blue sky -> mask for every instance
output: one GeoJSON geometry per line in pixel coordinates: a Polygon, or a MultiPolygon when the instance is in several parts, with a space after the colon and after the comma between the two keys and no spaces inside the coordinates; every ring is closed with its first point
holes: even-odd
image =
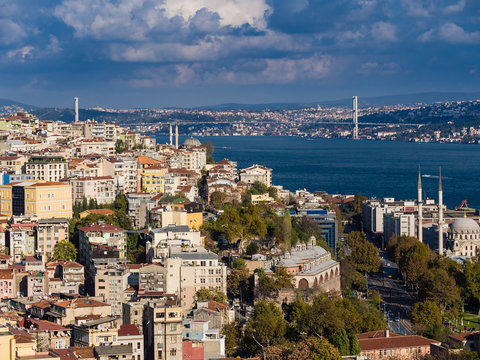
{"type": "Polygon", "coordinates": [[[195,106],[231,102],[245,103],[315,101],[349,97],[356,93],[359,97],[430,91],[480,91],[480,1],[472,0],[237,0],[0,0],[0,97],[41,105],[72,106],[72,96],[79,96],[82,107],[102,106],[127,107],[195,106]]]}

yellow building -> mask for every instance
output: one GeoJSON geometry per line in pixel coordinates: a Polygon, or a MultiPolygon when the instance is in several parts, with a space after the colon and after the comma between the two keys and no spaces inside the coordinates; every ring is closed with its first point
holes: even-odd
{"type": "Polygon", "coordinates": [[[10,333],[7,327],[0,327],[0,354],[2,354],[2,359],[9,360],[14,360],[16,351],[15,347],[16,343],[15,344],[15,339],[12,333],[10,333]]]}
{"type": "Polygon", "coordinates": [[[186,211],[186,225],[192,229],[199,230],[203,223],[203,207],[201,204],[193,202],[183,202],[179,203],[175,203],[171,205],[174,211],[186,211]]]}
{"type": "Polygon", "coordinates": [[[61,182],[48,182],[40,180],[34,180],[32,181],[27,181],[0,186],[0,213],[10,216],[15,215],[23,215],[40,219],[63,218],[72,218],[72,185],[61,182]]]}
{"type": "Polygon", "coordinates": [[[166,174],[168,169],[162,166],[157,164],[158,165],[152,165],[148,167],[143,169],[141,173],[141,179],[142,191],[150,193],[163,193],[165,188],[164,185],[165,174],[166,174]]]}

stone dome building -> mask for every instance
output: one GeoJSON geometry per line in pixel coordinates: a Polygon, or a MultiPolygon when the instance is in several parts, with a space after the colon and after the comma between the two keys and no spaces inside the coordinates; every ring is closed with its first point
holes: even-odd
{"type": "Polygon", "coordinates": [[[464,217],[464,218],[456,219],[450,226],[450,230],[448,236],[452,255],[467,258],[475,256],[477,252],[477,249],[480,249],[480,226],[474,219],[464,217]]]}
{"type": "Polygon", "coordinates": [[[202,145],[200,141],[198,139],[191,137],[189,138],[188,138],[183,142],[182,147],[189,147],[200,146],[202,145]]]}

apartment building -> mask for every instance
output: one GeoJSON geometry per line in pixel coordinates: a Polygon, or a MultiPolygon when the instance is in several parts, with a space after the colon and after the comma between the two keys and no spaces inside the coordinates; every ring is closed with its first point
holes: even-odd
{"type": "Polygon", "coordinates": [[[8,216],[17,215],[23,215],[26,217],[35,217],[39,219],[64,218],[68,219],[72,217],[72,188],[70,184],[59,182],[49,182],[37,180],[39,181],[27,181],[0,186],[0,212],[8,216]]]}
{"type": "Polygon", "coordinates": [[[26,174],[31,174],[37,179],[44,180],[50,182],[57,182],[67,176],[67,172],[68,164],[66,160],[62,157],[58,156],[32,156],[25,164],[25,168],[26,174]]]}
{"type": "Polygon", "coordinates": [[[95,296],[101,296],[104,301],[112,306],[112,316],[122,316],[122,305],[124,301],[124,292],[128,287],[128,277],[130,272],[127,267],[117,266],[107,266],[106,268],[98,267],[97,266],[95,278],[95,296]]]}
{"type": "Polygon", "coordinates": [[[272,169],[266,167],[261,165],[254,165],[244,169],[241,169],[239,173],[240,177],[240,181],[241,181],[247,184],[252,184],[258,181],[269,187],[272,185],[272,169]]]}
{"type": "Polygon", "coordinates": [[[97,319],[82,321],[77,320],[75,325],[72,328],[72,335],[73,345],[86,347],[97,346],[108,346],[117,344],[118,336],[119,318],[112,316],[106,316],[104,315],[97,319]]]}
{"type": "Polygon", "coordinates": [[[7,245],[9,249],[9,254],[13,259],[14,263],[20,263],[27,256],[33,256],[35,253],[35,228],[36,224],[32,223],[26,223],[24,224],[11,224],[7,230],[7,245]]]}
{"type": "Polygon", "coordinates": [[[141,185],[142,191],[149,193],[162,193],[165,191],[164,182],[165,175],[168,169],[162,165],[156,164],[157,165],[152,165],[143,169],[141,173],[141,185]]]}
{"type": "Polygon", "coordinates": [[[55,250],[56,244],[60,241],[68,240],[69,230],[69,221],[65,218],[53,218],[49,219],[40,219],[35,226],[35,251],[37,255],[47,259],[51,258],[55,250]]]}
{"type": "Polygon", "coordinates": [[[3,155],[5,156],[0,156],[0,169],[6,170],[15,174],[21,174],[23,170],[24,164],[26,163],[27,159],[25,156],[21,155],[3,155]]]}
{"type": "Polygon", "coordinates": [[[106,223],[99,223],[79,228],[79,260],[81,264],[90,264],[92,257],[92,244],[108,246],[117,250],[119,258],[126,258],[126,230],[106,223]]]}
{"type": "Polygon", "coordinates": [[[169,246],[170,253],[168,258],[164,260],[164,264],[168,271],[167,284],[167,293],[179,294],[181,305],[188,308],[193,306],[195,299],[195,295],[198,290],[205,288],[214,291],[220,291],[226,294],[226,289],[227,266],[219,261],[218,255],[201,247],[169,246]]]}
{"type": "Polygon", "coordinates": [[[132,351],[132,360],[144,360],[145,355],[144,350],[144,337],[140,332],[138,326],[131,324],[126,325],[121,325],[118,331],[118,335],[117,342],[120,345],[127,345],[131,347],[132,351]]]}
{"type": "Polygon", "coordinates": [[[117,190],[115,185],[114,178],[110,176],[100,176],[98,177],[88,177],[74,178],[68,181],[72,184],[73,196],[73,201],[78,203],[83,201],[84,198],[88,200],[92,199],[96,200],[97,204],[107,204],[115,202],[116,190],[117,190]]]}
{"type": "Polygon", "coordinates": [[[182,353],[182,329],[183,331],[182,321],[184,314],[184,308],[176,305],[170,305],[166,299],[161,300],[150,301],[145,305],[144,316],[145,325],[144,329],[145,343],[145,360],[180,360],[183,358],[182,353]]]}

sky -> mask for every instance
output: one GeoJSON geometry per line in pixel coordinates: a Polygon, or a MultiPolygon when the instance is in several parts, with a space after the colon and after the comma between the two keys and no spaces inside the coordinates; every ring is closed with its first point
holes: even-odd
{"type": "Polygon", "coordinates": [[[480,0],[174,0],[0,0],[0,98],[8,98],[33,105],[72,107],[74,95],[80,97],[80,107],[111,107],[120,108],[198,106],[224,103],[311,102],[359,96],[375,96],[435,91],[480,91],[480,0]]]}

